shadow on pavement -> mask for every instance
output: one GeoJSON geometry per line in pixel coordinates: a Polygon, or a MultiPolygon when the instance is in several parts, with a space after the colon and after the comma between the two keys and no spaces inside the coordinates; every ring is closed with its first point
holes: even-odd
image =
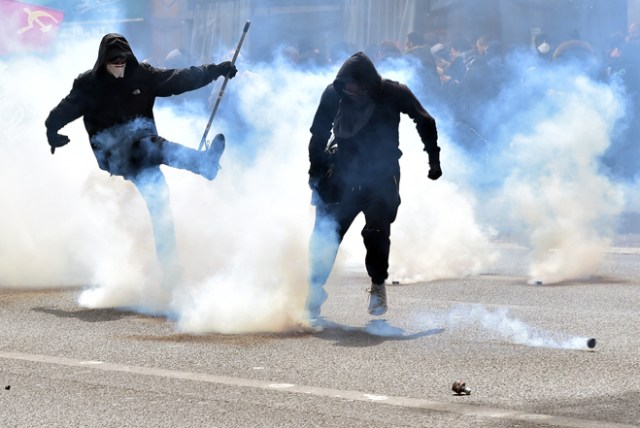
{"type": "Polygon", "coordinates": [[[409,333],[398,327],[393,326],[383,319],[372,320],[363,327],[350,326],[338,323],[328,320],[322,320],[319,331],[314,335],[322,339],[335,341],[336,346],[362,347],[369,346],[374,346],[387,341],[402,341],[413,340],[443,333],[445,328],[437,328],[421,331],[409,333]]]}
{"type": "Polygon", "coordinates": [[[168,335],[132,335],[127,337],[133,340],[155,342],[195,343],[210,343],[241,346],[242,347],[253,347],[257,345],[273,341],[288,339],[296,339],[308,337],[310,333],[306,331],[291,331],[293,332],[273,333],[241,333],[233,334],[211,333],[196,334],[184,333],[179,333],[168,335]]]}
{"type": "Polygon", "coordinates": [[[70,311],[41,307],[35,307],[31,309],[34,312],[38,312],[47,314],[62,318],[73,318],[88,322],[99,322],[116,321],[130,316],[140,317],[140,314],[129,311],[122,311],[114,309],[83,309],[74,311],[70,311]]]}

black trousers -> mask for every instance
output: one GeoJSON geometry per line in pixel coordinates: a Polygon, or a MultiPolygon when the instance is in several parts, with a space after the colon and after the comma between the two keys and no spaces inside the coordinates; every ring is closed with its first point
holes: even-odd
{"type": "Polygon", "coordinates": [[[391,225],[395,220],[400,203],[399,188],[399,174],[380,179],[366,185],[350,185],[342,189],[340,202],[336,204],[327,204],[321,203],[316,206],[316,217],[310,245],[311,275],[310,281],[312,286],[321,286],[325,284],[330,274],[341,242],[357,215],[363,213],[365,217],[365,225],[361,232],[366,251],[365,264],[368,275],[374,283],[383,283],[388,277],[391,225]]]}

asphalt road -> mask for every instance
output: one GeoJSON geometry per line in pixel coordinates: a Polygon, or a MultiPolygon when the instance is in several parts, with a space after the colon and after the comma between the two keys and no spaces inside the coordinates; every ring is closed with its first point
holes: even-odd
{"type": "Polygon", "coordinates": [[[178,333],[172,321],[120,310],[90,310],[77,306],[78,289],[36,290],[0,290],[0,427],[548,427],[607,427],[640,426],[640,251],[632,240],[609,254],[595,277],[552,285],[528,285],[520,267],[523,250],[505,245],[503,263],[495,271],[468,278],[391,286],[388,290],[390,309],[383,320],[372,321],[366,312],[366,278],[360,271],[336,274],[328,286],[330,298],[322,309],[329,321],[323,331],[243,335],[187,335],[178,333]],[[471,395],[457,396],[451,390],[452,382],[462,378],[471,389],[471,395]],[[595,349],[586,347],[587,338],[597,338],[595,349]]]}

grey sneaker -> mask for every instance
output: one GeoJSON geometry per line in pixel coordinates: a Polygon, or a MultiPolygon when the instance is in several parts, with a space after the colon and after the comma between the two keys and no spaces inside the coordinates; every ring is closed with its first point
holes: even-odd
{"type": "Polygon", "coordinates": [[[203,171],[202,175],[209,180],[215,179],[220,168],[219,161],[224,151],[226,143],[225,142],[225,138],[223,134],[217,134],[214,138],[209,147],[205,152],[206,160],[206,164],[203,171]]]}
{"type": "Polygon", "coordinates": [[[370,294],[368,312],[370,315],[379,316],[384,314],[387,310],[387,306],[386,289],[384,281],[383,283],[379,284],[372,283],[370,290],[368,290],[370,294]]]}

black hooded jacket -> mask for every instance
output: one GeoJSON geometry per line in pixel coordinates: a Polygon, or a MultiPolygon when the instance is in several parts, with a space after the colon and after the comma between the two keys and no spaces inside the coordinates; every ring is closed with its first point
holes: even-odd
{"type": "Polygon", "coordinates": [[[398,161],[402,154],[399,148],[399,126],[401,113],[407,114],[414,122],[429,158],[430,163],[439,165],[439,148],[437,144],[437,134],[436,123],[407,86],[381,77],[370,59],[361,51],[348,58],[340,69],[335,80],[324,90],[310,130],[312,135],[309,147],[309,156],[311,167],[309,172],[311,182],[320,179],[326,172],[327,162],[333,162],[335,167],[340,170],[341,179],[346,184],[375,183],[378,177],[382,179],[399,173],[399,165],[398,161]],[[375,106],[366,123],[352,136],[348,138],[336,137],[333,143],[338,146],[334,159],[328,160],[326,148],[334,127],[334,122],[340,108],[349,108],[348,100],[343,91],[345,85],[350,80],[367,88],[375,106]]]}
{"type": "Polygon", "coordinates": [[[145,63],[139,63],[126,39],[122,35],[111,33],[104,36],[99,47],[98,57],[93,68],[78,76],[75,80],[70,92],[50,113],[45,123],[48,132],[56,132],[69,123],[82,116],[90,138],[104,130],[130,121],[137,118],[147,118],[153,122],[153,108],[156,97],[165,97],[179,94],[205,86],[221,75],[218,67],[212,64],[182,69],[159,69],[145,63]],[[107,60],[117,56],[126,56],[125,77],[117,79],[107,72],[105,65],[107,60]]]}

